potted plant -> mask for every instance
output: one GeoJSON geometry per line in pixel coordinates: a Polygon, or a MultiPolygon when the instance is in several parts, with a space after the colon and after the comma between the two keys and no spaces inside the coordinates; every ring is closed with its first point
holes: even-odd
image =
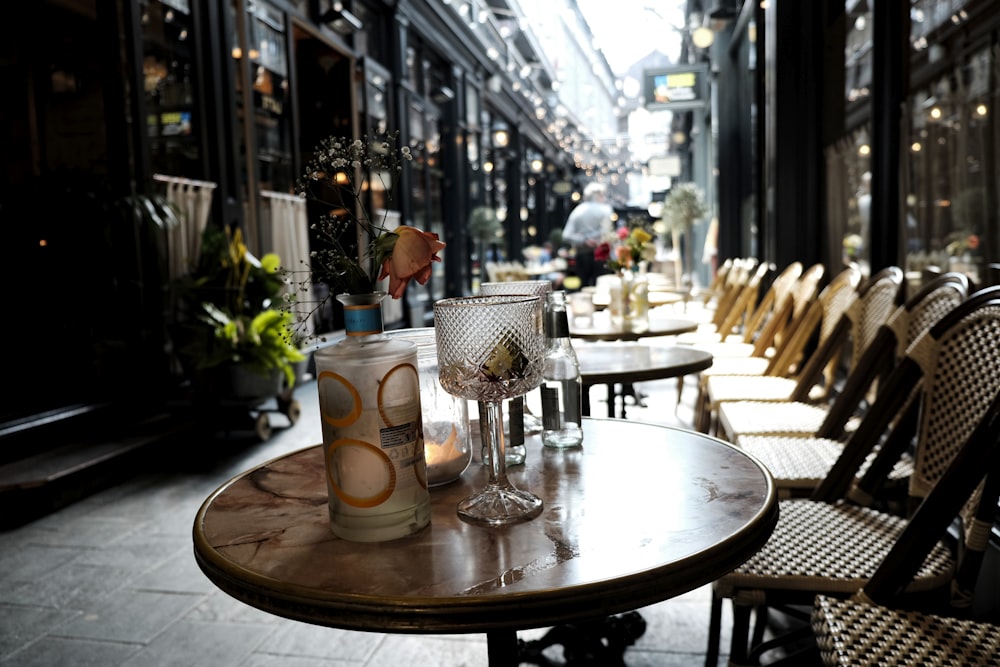
{"type": "Polygon", "coordinates": [[[693,271],[693,224],[707,214],[702,192],[697,185],[691,182],[685,182],[672,187],[663,204],[662,218],[671,234],[673,246],[679,260],[675,269],[677,286],[682,284],[682,271],[690,278],[693,271]],[[685,248],[681,252],[681,237],[683,237],[685,248]]]}
{"type": "Polygon", "coordinates": [[[280,258],[272,253],[257,259],[246,248],[240,230],[220,229],[210,226],[204,232],[198,266],[178,284],[184,308],[178,325],[181,362],[201,392],[217,398],[266,398],[292,387],[306,358],[295,343],[293,335],[294,315],[279,307],[284,283],[280,270],[280,258]]]}

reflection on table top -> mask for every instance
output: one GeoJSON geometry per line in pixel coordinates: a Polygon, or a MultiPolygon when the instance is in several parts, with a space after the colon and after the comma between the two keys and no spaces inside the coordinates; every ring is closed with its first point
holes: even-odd
{"type": "Polygon", "coordinates": [[[713,358],[710,352],[687,346],[628,343],[605,343],[596,342],[576,344],[575,349],[579,361],[584,382],[588,384],[647,381],[681,376],[699,372],[711,366],[713,358]]]}
{"type": "Polygon", "coordinates": [[[594,312],[591,326],[580,326],[579,320],[570,321],[570,333],[573,338],[595,341],[611,341],[615,340],[634,341],[647,337],[676,335],[697,329],[697,324],[693,321],[681,318],[668,317],[658,313],[651,312],[648,319],[633,323],[627,323],[619,325],[613,323],[607,311],[594,312]]]}
{"type": "Polygon", "coordinates": [[[475,463],[457,482],[431,490],[432,525],[413,536],[386,543],[354,543],[334,538],[329,529],[322,448],[317,446],[283,456],[232,479],[208,499],[200,509],[194,527],[195,556],[201,568],[221,589],[255,607],[292,619],[347,629],[420,633],[505,632],[635,609],[691,590],[738,566],[766,541],[778,516],[772,478],[757,462],[726,443],[692,431],[642,423],[585,418],[583,448],[561,451],[530,447],[526,464],[509,471],[511,482],[544,498],[543,514],[530,522],[498,529],[473,526],[456,518],[456,502],[486,484],[486,468],[475,463]]]}

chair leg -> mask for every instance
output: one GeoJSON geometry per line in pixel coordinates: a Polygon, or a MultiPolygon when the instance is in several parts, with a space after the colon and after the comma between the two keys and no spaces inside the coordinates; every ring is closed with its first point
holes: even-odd
{"type": "Polygon", "coordinates": [[[705,661],[705,667],[717,667],[718,663],[719,655],[721,631],[721,619],[723,599],[715,594],[713,589],[711,603],[709,633],[709,639],[705,661]]]}
{"type": "Polygon", "coordinates": [[[729,661],[731,667],[739,665],[749,665],[748,659],[750,635],[750,618],[754,607],[738,604],[734,600],[732,605],[733,615],[732,634],[729,661]]]}

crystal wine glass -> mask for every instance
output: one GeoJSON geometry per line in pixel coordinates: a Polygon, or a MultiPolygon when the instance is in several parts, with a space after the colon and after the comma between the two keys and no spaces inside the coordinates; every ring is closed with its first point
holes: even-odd
{"type": "MultiPolygon", "coordinates": [[[[539,304],[536,308],[537,316],[541,322],[543,317],[545,295],[552,291],[552,280],[544,280],[529,280],[498,282],[485,282],[480,285],[480,294],[486,296],[502,294],[534,295],[540,297],[539,304]]],[[[527,434],[541,433],[543,427],[541,419],[530,411],[526,399],[519,399],[524,401],[523,410],[523,431],[527,434]]],[[[524,459],[524,446],[521,446],[520,464],[524,459]]],[[[508,456],[508,465],[510,465],[510,456],[508,456]]],[[[543,351],[544,349],[544,333],[543,338],[543,351]]]]}
{"type": "Polygon", "coordinates": [[[437,345],[440,383],[448,393],[478,402],[482,423],[482,434],[490,451],[489,480],[486,488],[458,503],[458,515],[464,520],[480,525],[499,526],[530,520],[542,512],[542,500],[529,492],[517,489],[507,479],[503,432],[503,401],[522,395],[541,385],[543,362],[539,322],[535,316],[539,297],[523,295],[500,295],[442,299],[433,306],[437,345]]]}

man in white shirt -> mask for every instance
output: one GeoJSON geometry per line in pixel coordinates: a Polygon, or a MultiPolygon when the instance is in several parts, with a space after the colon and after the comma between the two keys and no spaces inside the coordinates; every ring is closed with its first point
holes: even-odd
{"type": "Polygon", "coordinates": [[[571,245],[575,252],[575,270],[583,286],[595,286],[597,276],[605,272],[603,266],[594,259],[594,249],[603,241],[607,240],[614,233],[614,226],[612,221],[613,209],[607,202],[606,187],[599,183],[591,183],[584,189],[582,202],[569,213],[563,232],[563,242],[571,245]]]}

